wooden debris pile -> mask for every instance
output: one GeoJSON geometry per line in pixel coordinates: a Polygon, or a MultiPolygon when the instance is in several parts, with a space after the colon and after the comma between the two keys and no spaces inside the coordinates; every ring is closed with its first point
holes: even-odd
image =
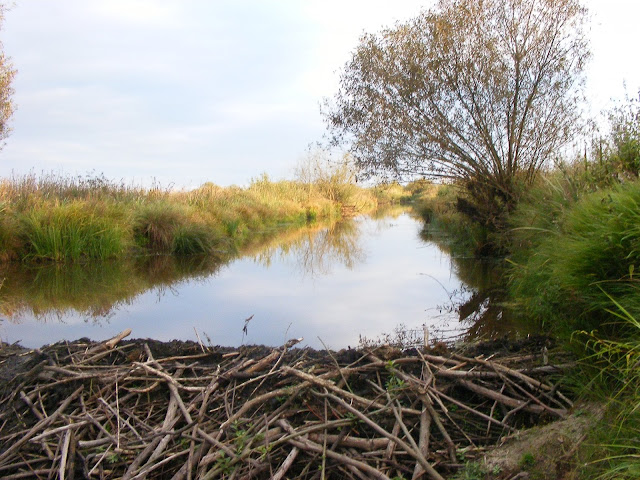
{"type": "Polygon", "coordinates": [[[526,424],[564,416],[572,404],[550,380],[559,368],[549,365],[525,369],[522,362],[532,365],[532,356],[496,359],[468,358],[452,354],[442,355],[419,351],[322,352],[291,348],[293,342],[278,349],[244,348],[236,352],[218,349],[187,350],[182,356],[161,354],[154,343],[142,341],[120,342],[122,336],[101,344],[81,342],[54,345],[29,353],[21,373],[0,387],[0,477],[5,479],[34,478],[212,479],[217,478],[326,478],[447,478],[468,459],[526,424]]]}

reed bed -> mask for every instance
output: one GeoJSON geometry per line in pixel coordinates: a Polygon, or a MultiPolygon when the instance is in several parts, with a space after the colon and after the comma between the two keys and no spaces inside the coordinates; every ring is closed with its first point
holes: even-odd
{"type": "Polygon", "coordinates": [[[363,189],[353,185],[334,185],[342,194],[338,196],[324,185],[305,184],[293,181],[272,181],[265,175],[251,181],[248,187],[220,187],[208,182],[196,189],[179,191],[155,185],[148,188],[112,181],[100,176],[68,177],[54,175],[26,176],[0,180],[0,261],[17,260],[71,262],[113,258],[139,254],[159,253],[180,255],[209,253],[218,250],[230,251],[241,247],[266,231],[285,226],[298,226],[318,220],[337,219],[343,214],[352,214],[374,210],[378,204],[377,195],[384,195],[385,189],[363,189]]]}
{"type": "Polygon", "coordinates": [[[419,478],[442,479],[464,466],[464,462],[519,428],[542,420],[564,417],[572,404],[552,380],[566,365],[543,364],[542,359],[530,353],[493,358],[448,353],[439,355],[428,349],[405,352],[384,347],[359,351],[323,352],[292,348],[299,340],[291,340],[280,348],[244,347],[237,350],[207,347],[200,343],[173,345],[141,340],[123,342],[127,331],[102,344],[87,341],[63,342],[25,353],[5,344],[0,352],[0,374],[5,378],[0,391],[0,474],[5,480],[31,477],[84,478],[201,478],[316,478],[320,475],[343,478],[419,478]]]}

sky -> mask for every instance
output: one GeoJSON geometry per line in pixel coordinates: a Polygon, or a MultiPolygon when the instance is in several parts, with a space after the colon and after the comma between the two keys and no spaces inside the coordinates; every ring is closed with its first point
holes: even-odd
{"type": "MultiPolygon", "coordinates": [[[[166,187],[193,188],[207,181],[222,185],[244,185],[264,172],[273,179],[292,178],[295,165],[305,157],[309,145],[322,139],[325,129],[319,104],[337,91],[339,74],[363,32],[374,32],[415,15],[434,2],[427,0],[49,0],[17,0],[5,17],[0,36],[4,51],[18,71],[14,82],[16,110],[11,123],[13,131],[0,152],[0,177],[28,174],[103,175],[113,180],[145,185],[156,182],[166,187]]],[[[594,113],[610,106],[610,99],[620,99],[636,95],[640,87],[637,26],[640,10],[639,0],[584,0],[591,13],[592,60],[588,72],[587,95],[594,113]]]]}

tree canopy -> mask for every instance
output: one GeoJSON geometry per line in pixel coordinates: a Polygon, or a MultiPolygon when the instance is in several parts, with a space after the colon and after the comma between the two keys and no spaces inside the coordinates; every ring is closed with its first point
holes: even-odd
{"type": "Polygon", "coordinates": [[[390,174],[399,178],[416,174],[462,180],[476,195],[489,196],[495,201],[510,204],[517,190],[516,185],[531,181],[539,169],[572,135],[579,113],[583,70],[590,53],[584,30],[587,12],[577,0],[439,0],[435,8],[423,12],[415,18],[375,34],[365,34],[341,74],[340,87],[333,100],[326,102],[323,112],[334,142],[347,142],[358,166],[367,174],[390,174]]]}

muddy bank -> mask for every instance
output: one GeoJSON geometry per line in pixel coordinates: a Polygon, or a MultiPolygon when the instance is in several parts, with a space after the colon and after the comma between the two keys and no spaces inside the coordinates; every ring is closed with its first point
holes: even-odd
{"type": "Polygon", "coordinates": [[[4,479],[46,475],[72,478],[314,478],[320,472],[339,478],[451,478],[505,437],[526,427],[568,417],[572,404],[557,385],[559,375],[572,364],[568,355],[554,350],[547,338],[493,346],[492,359],[481,351],[492,346],[478,345],[454,352],[441,345],[435,349],[402,351],[388,347],[336,352],[294,348],[295,341],[278,348],[249,346],[238,349],[205,346],[194,342],[125,341],[118,338],[100,344],[83,339],[30,350],[4,344],[0,350],[0,474],[4,479]]]}

